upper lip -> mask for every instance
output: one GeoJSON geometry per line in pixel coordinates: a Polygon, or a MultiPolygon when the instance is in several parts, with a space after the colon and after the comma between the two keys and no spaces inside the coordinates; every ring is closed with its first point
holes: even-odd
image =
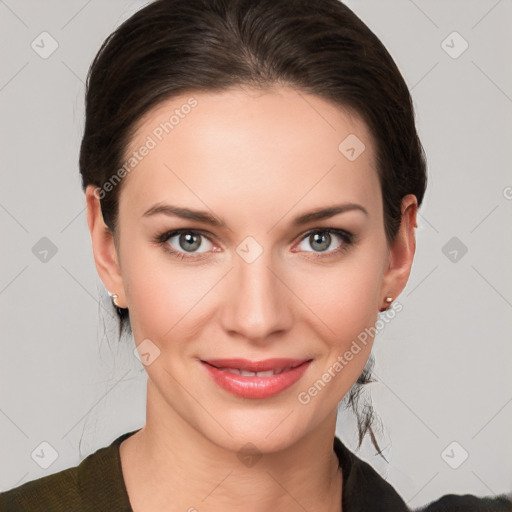
{"type": "Polygon", "coordinates": [[[298,366],[311,359],[274,358],[258,361],[251,361],[246,359],[236,358],[229,359],[214,359],[202,360],[202,361],[218,368],[228,368],[256,372],[271,370],[277,371],[298,366]]]}

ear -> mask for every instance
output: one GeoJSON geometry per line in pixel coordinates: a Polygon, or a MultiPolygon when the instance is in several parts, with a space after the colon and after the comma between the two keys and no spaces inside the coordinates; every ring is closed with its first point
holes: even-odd
{"type": "Polygon", "coordinates": [[[89,229],[91,236],[93,252],[97,271],[104,285],[109,292],[117,294],[118,298],[117,301],[120,307],[126,307],[124,287],[122,279],[118,253],[113,233],[105,224],[101,210],[97,187],[93,185],[88,185],[85,192],[86,197],[87,219],[89,229]]]}
{"type": "Polygon", "coordinates": [[[417,211],[418,209],[416,196],[412,194],[408,194],[402,199],[401,210],[401,224],[396,236],[390,247],[388,261],[388,266],[385,272],[382,284],[381,292],[382,294],[380,303],[384,309],[390,306],[385,301],[386,297],[390,297],[394,300],[402,291],[407,283],[410,273],[416,247],[415,232],[417,211]]]}

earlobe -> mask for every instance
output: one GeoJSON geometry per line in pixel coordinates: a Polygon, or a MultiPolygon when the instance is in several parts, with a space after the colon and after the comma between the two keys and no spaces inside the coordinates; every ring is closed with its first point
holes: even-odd
{"type": "MultiPolygon", "coordinates": [[[[417,210],[417,198],[412,194],[408,194],[402,200],[401,212],[402,211],[400,227],[395,238],[390,246],[388,262],[388,266],[384,275],[381,291],[382,296],[381,303],[384,303],[385,297],[390,296],[396,298],[406,286],[411,270],[416,246],[415,233],[417,210]]],[[[382,311],[388,308],[378,309],[382,311]]]]}
{"type": "Polygon", "coordinates": [[[117,301],[120,307],[125,307],[125,297],[120,265],[113,234],[109,228],[105,224],[101,210],[100,202],[94,185],[89,185],[85,190],[87,213],[87,221],[91,237],[93,253],[96,267],[100,278],[108,291],[116,294],[118,297],[117,301]]]}

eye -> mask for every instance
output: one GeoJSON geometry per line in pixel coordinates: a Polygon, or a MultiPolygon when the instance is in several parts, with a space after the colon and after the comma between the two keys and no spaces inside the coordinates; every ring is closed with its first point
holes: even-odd
{"type": "Polygon", "coordinates": [[[182,259],[193,258],[195,254],[201,254],[212,250],[213,244],[204,234],[198,231],[186,229],[182,229],[180,230],[168,231],[156,237],[156,241],[164,246],[165,250],[182,259]]]}
{"type": "Polygon", "coordinates": [[[331,255],[335,253],[347,251],[353,243],[353,235],[350,233],[339,229],[329,228],[327,229],[316,229],[305,234],[301,240],[301,244],[299,244],[299,249],[306,252],[323,253],[327,254],[319,254],[315,257],[322,257],[331,255]],[[313,248],[313,252],[304,247],[306,244],[313,248]],[[336,243],[336,239],[338,239],[338,243],[336,243]]]}
{"type": "MultiPolygon", "coordinates": [[[[164,250],[176,258],[181,259],[198,260],[206,257],[205,253],[219,251],[206,234],[196,230],[190,229],[180,229],[165,232],[155,237],[154,241],[163,246],[164,250]]],[[[354,243],[354,235],[344,230],[332,228],[326,228],[309,231],[301,239],[298,251],[309,252],[313,252],[315,258],[327,257],[347,251],[354,243]],[[314,249],[311,251],[304,247],[307,244],[314,249]]]]}

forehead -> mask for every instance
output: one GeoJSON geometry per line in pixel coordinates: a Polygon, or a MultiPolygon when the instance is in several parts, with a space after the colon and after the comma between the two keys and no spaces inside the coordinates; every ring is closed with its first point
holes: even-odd
{"type": "Polygon", "coordinates": [[[374,208],[380,206],[380,188],[375,166],[374,145],[368,128],[358,116],[315,95],[309,95],[291,88],[282,87],[266,90],[236,88],[220,92],[200,92],[181,95],[164,102],[143,117],[127,150],[125,164],[131,159],[119,203],[129,204],[131,213],[140,215],[155,202],[171,200],[199,208],[226,209],[226,205],[256,212],[266,208],[288,210],[299,201],[303,207],[346,200],[373,203],[374,208]],[[135,162],[134,151],[138,154],[135,162]]]}

